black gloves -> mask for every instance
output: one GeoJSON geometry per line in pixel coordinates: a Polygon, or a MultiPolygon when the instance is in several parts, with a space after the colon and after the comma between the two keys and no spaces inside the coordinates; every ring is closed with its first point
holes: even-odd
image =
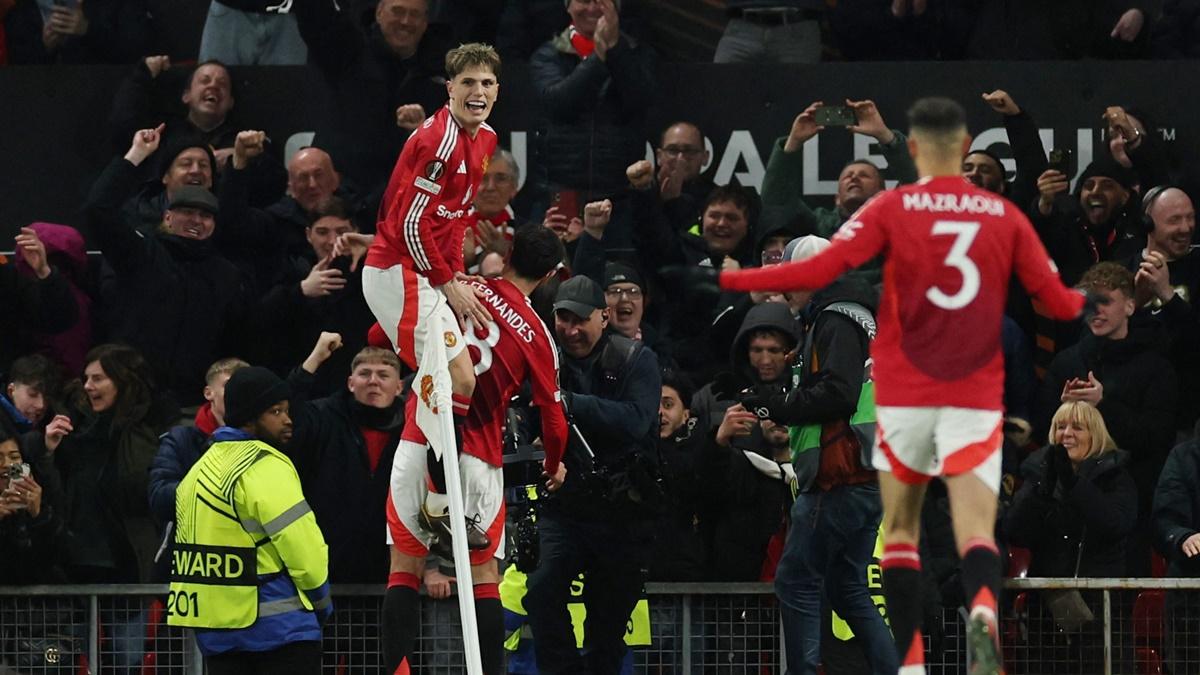
{"type": "Polygon", "coordinates": [[[1054,463],[1059,482],[1063,487],[1065,491],[1070,491],[1075,485],[1077,481],[1077,477],[1067,451],[1064,446],[1057,444],[1051,447],[1050,456],[1050,460],[1054,463]]]}
{"type": "Polygon", "coordinates": [[[1054,458],[1056,451],[1060,446],[1051,446],[1047,451],[1043,461],[1044,467],[1044,475],[1037,488],[1037,492],[1042,496],[1052,498],[1055,486],[1058,481],[1058,464],[1054,458]]]}
{"type": "Polygon", "coordinates": [[[1044,459],[1045,475],[1038,487],[1039,494],[1046,497],[1052,497],[1056,483],[1061,484],[1065,492],[1073,489],[1078,479],[1066,448],[1060,444],[1056,444],[1049,447],[1044,459]]]}
{"type": "Polygon", "coordinates": [[[716,294],[720,294],[719,280],[720,270],[712,267],[693,265],[670,265],[659,269],[659,275],[663,279],[677,285],[683,290],[716,294]]]}
{"type": "Polygon", "coordinates": [[[772,412],[778,412],[777,407],[784,402],[786,391],[781,385],[760,385],[759,386],[743,389],[738,396],[738,400],[749,412],[754,412],[759,419],[774,419],[772,412]]]}

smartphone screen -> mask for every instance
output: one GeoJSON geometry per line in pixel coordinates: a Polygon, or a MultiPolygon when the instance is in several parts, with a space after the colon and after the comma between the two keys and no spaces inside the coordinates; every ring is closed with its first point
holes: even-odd
{"type": "Polygon", "coordinates": [[[1068,172],[1071,160],[1071,150],[1056,148],[1050,151],[1048,158],[1048,169],[1058,171],[1069,176],[1068,172]]]}
{"type": "Polygon", "coordinates": [[[824,106],[817,109],[814,115],[817,125],[822,126],[839,126],[843,127],[858,124],[854,110],[846,106],[824,106]]]}
{"type": "Polygon", "coordinates": [[[561,190],[555,194],[553,201],[553,205],[557,206],[559,211],[569,218],[574,217],[579,217],[582,213],[582,209],[579,198],[579,193],[574,190],[561,190]]]}

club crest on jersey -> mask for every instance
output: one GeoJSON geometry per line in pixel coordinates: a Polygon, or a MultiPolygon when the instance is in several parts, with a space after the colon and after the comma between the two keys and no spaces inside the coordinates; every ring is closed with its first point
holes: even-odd
{"type": "Polygon", "coordinates": [[[444,334],[444,343],[447,348],[454,348],[457,344],[457,337],[454,333],[450,331],[446,331],[444,334]]]}
{"type": "Polygon", "coordinates": [[[431,410],[434,414],[438,414],[438,407],[432,403],[432,398],[434,387],[433,377],[427,374],[422,377],[420,384],[420,399],[425,406],[431,410]]]}
{"type": "Polygon", "coordinates": [[[484,155],[482,158],[482,162],[481,164],[483,173],[487,173],[486,172],[489,166],[490,160],[490,156],[484,155]]]}

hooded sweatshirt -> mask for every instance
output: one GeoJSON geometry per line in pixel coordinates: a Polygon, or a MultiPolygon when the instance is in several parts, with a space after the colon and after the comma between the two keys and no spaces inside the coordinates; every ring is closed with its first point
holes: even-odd
{"type": "MultiPolygon", "coordinates": [[[[750,362],[748,349],[754,331],[765,329],[777,331],[786,336],[785,347],[790,352],[800,344],[801,334],[799,325],[792,316],[788,305],[778,302],[765,302],[751,308],[734,338],[730,351],[730,368],[720,374],[693,397],[691,409],[711,430],[720,425],[726,410],[734,404],[737,393],[745,388],[774,383],[784,384],[790,379],[790,370],[786,365],[780,369],[779,375],[769,382],[763,381],[750,362]]],[[[761,439],[761,433],[756,430],[746,441],[756,446],[761,439]]]]}

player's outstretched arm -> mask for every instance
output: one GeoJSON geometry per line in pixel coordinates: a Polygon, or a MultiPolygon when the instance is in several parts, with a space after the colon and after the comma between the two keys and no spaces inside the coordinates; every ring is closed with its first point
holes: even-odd
{"type": "Polygon", "coordinates": [[[1085,296],[1064,286],[1059,276],[1057,269],[1028,220],[1021,214],[1014,212],[1018,220],[1019,235],[1014,251],[1014,268],[1022,285],[1029,294],[1043,304],[1049,316],[1056,320],[1070,320],[1079,316],[1085,305],[1085,296]]]}

